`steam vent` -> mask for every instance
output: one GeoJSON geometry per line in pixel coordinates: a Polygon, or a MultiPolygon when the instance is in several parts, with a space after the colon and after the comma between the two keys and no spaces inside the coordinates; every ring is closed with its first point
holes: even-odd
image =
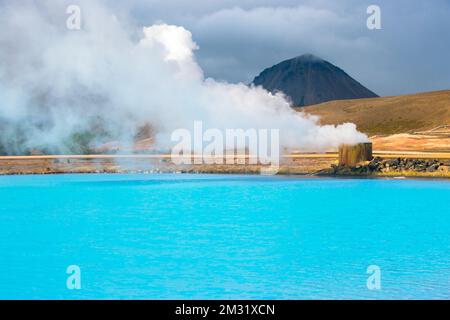
{"type": "Polygon", "coordinates": [[[341,145],[339,148],[339,165],[354,166],[361,162],[368,161],[372,160],[373,156],[372,155],[372,142],[366,143],[361,143],[354,145],[341,145]]]}

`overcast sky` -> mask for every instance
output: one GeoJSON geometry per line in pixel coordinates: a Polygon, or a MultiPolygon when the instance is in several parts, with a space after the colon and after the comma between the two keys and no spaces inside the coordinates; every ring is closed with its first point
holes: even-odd
{"type": "Polygon", "coordinates": [[[159,22],[181,25],[190,30],[200,48],[195,55],[208,76],[233,82],[249,82],[265,68],[284,60],[306,53],[313,53],[337,65],[370,89],[381,95],[393,95],[450,88],[450,0],[370,0],[238,0],[129,0],[125,1],[103,0],[117,15],[130,14],[137,25],[149,25],[159,22]],[[380,5],[382,30],[370,30],[366,27],[367,7],[372,4],[380,5]]]}

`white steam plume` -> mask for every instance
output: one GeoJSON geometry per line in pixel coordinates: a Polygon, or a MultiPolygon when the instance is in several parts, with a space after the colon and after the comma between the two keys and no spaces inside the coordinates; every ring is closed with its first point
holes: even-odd
{"type": "Polygon", "coordinates": [[[202,70],[195,61],[194,50],[198,49],[190,32],[180,26],[159,24],[137,29],[121,17],[117,17],[95,1],[82,1],[82,30],[67,30],[66,25],[66,8],[69,3],[53,3],[56,1],[40,1],[40,5],[29,3],[8,5],[0,3],[0,139],[0,153],[21,153],[34,148],[46,149],[50,152],[74,152],[72,144],[86,141],[90,146],[116,140],[123,144],[131,144],[138,129],[148,124],[154,128],[159,146],[168,147],[170,133],[177,128],[191,128],[194,120],[202,120],[206,128],[279,128],[282,147],[309,150],[322,150],[336,147],[342,143],[355,143],[368,140],[366,136],[358,132],[354,124],[345,124],[337,126],[319,126],[316,118],[297,113],[290,108],[289,103],[281,94],[273,95],[262,89],[239,84],[231,84],[204,78],[202,70]]]}

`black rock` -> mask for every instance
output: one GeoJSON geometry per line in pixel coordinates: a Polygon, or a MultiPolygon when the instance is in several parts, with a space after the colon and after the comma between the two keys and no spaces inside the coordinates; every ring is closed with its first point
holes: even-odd
{"type": "Polygon", "coordinates": [[[253,84],[257,86],[261,85],[267,90],[274,93],[280,91],[290,97],[294,106],[303,106],[315,104],[333,100],[365,98],[379,97],[375,93],[366,88],[341,69],[334,65],[320,58],[310,54],[306,54],[295,58],[287,60],[264,70],[253,80],[253,84]]]}

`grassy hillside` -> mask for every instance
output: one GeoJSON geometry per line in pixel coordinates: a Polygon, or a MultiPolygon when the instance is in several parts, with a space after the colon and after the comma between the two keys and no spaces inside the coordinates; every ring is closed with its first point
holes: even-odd
{"type": "Polygon", "coordinates": [[[365,99],[347,100],[333,101],[297,109],[297,110],[321,116],[320,124],[337,124],[345,122],[352,122],[356,124],[359,130],[370,135],[383,135],[401,133],[408,133],[432,129],[441,125],[450,125],[450,90],[423,93],[407,95],[365,99]]]}

